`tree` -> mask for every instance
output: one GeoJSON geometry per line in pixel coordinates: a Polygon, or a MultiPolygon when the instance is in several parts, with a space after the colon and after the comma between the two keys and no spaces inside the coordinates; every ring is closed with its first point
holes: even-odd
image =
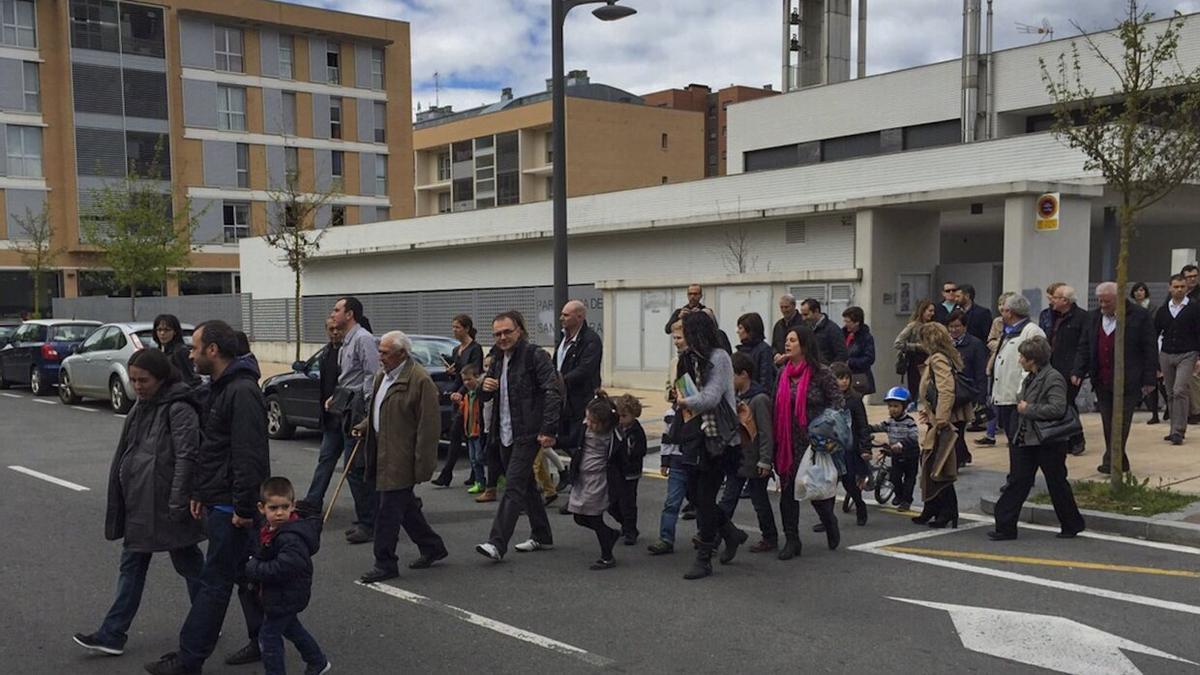
{"type": "Polygon", "coordinates": [[[41,318],[40,306],[43,276],[46,271],[54,268],[57,258],[65,251],[61,245],[54,245],[53,234],[46,206],[44,203],[37,213],[27,207],[23,216],[15,216],[17,228],[26,234],[22,238],[10,238],[12,248],[18,252],[23,263],[29,268],[33,285],[33,301],[32,314],[34,318],[41,318]]]}
{"type": "Polygon", "coordinates": [[[1118,85],[1101,94],[1085,82],[1079,45],[1072,42],[1070,56],[1060,53],[1055,74],[1041,61],[1042,80],[1054,104],[1054,132],[1071,147],[1083,152],[1085,171],[1099,171],[1119,196],[1118,216],[1119,226],[1117,329],[1115,344],[1113,419],[1111,429],[1111,479],[1114,491],[1122,484],[1124,408],[1125,304],[1121,299],[1127,297],[1129,243],[1140,214],[1186,182],[1200,179],[1200,69],[1185,71],[1177,57],[1184,18],[1177,12],[1165,22],[1154,23],[1154,13],[1142,10],[1137,0],[1128,0],[1127,12],[1113,33],[1123,51],[1110,55],[1093,36],[1083,35],[1088,55],[1114,75],[1118,85]]]}
{"type": "Polygon", "coordinates": [[[745,226],[725,230],[717,253],[728,271],[732,274],[743,274],[754,269],[757,265],[758,256],[753,254],[753,239],[745,226]]]}
{"type": "Polygon", "coordinates": [[[160,169],[159,159],[161,155],[158,150],[143,174],[132,165],[126,176],[90,191],[91,206],[81,219],[83,242],[97,248],[105,265],[111,268],[117,285],[130,290],[130,318],[135,318],[137,288],[142,287],[161,287],[170,275],[187,266],[193,248],[192,239],[201,213],[193,213],[190,199],[184,198],[182,208],[178,213],[174,212],[169,187],[164,188],[162,181],[169,178],[168,172],[160,169]]]}
{"type": "Polygon", "coordinates": [[[301,299],[302,295],[302,274],[309,261],[320,249],[320,242],[327,230],[314,228],[314,216],[337,193],[333,191],[304,192],[300,189],[297,171],[290,170],[285,173],[284,185],[269,192],[271,203],[268,216],[268,230],[264,238],[268,245],[282,252],[284,262],[294,275],[294,309],[293,318],[296,338],[295,361],[301,360],[302,327],[301,299]]]}

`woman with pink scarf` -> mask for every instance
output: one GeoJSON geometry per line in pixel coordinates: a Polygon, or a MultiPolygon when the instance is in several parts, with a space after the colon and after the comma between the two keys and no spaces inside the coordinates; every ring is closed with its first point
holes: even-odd
{"type": "MultiPolygon", "coordinates": [[[[778,554],[779,560],[789,560],[800,555],[802,546],[799,537],[799,504],[794,495],[794,487],[798,466],[810,444],[808,424],[827,407],[840,408],[844,407],[844,398],[831,371],[819,362],[819,348],[814,333],[806,326],[791,328],[786,335],[782,363],[776,385],[774,430],[775,434],[775,467],[781,482],[780,510],[785,542],[778,554]]],[[[826,533],[829,549],[836,549],[840,541],[840,532],[834,510],[835,498],[811,502],[826,533]]]]}

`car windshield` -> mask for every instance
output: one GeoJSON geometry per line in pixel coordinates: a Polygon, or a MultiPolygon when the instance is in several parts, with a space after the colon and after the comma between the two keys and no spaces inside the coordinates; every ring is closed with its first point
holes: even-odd
{"type": "Polygon", "coordinates": [[[457,342],[448,338],[412,338],[413,345],[412,354],[416,361],[424,367],[444,367],[443,354],[448,358],[457,342]]]}
{"type": "Polygon", "coordinates": [[[17,326],[0,326],[0,339],[7,338],[14,334],[16,330],[17,326]]]}
{"type": "Polygon", "coordinates": [[[56,341],[67,342],[80,341],[87,337],[97,326],[82,324],[65,324],[52,327],[51,332],[50,341],[56,341]]]}

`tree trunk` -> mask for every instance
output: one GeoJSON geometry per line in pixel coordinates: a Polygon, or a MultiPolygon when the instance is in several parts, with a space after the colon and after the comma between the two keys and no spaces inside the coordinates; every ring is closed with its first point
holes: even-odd
{"type": "Polygon", "coordinates": [[[294,308],[294,321],[296,338],[295,355],[295,361],[301,361],[301,344],[302,340],[301,325],[301,270],[298,268],[294,270],[295,279],[294,294],[295,303],[294,308]]]}
{"type": "Polygon", "coordinates": [[[40,266],[31,269],[33,277],[33,318],[37,319],[41,318],[40,310],[41,272],[40,266]]]}
{"type": "Polygon", "coordinates": [[[1125,299],[1127,295],[1129,242],[1130,234],[1133,224],[1133,212],[1127,197],[1120,208],[1119,237],[1119,246],[1117,268],[1117,290],[1116,311],[1117,327],[1115,335],[1111,434],[1109,445],[1111,449],[1109,462],[1111,486],[1115,492],[1123,482],[1124,446],[1125,421],[1123,412],[1126,398],[1125,347],[1127,308],[1125,299]]]}

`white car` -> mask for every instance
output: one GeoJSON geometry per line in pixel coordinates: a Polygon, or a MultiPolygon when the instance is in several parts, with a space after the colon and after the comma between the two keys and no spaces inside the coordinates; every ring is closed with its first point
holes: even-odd
{"type": "MultiPolygon", "coordinates": [[[[148,322],[104,324],[89,335],[70,357],[63,361],[60,369],[58,392],[63,403],[74,404],[85,398],[108,399],[114,412],[124,414],[131,408],[136,397],[130,382],[126,366],[133,353],[144,348],[155,348],[153,324],[148,322]]],[[[185,344],[190,344],[193,327],[184,323],[183,328],[185,344]]]]}

